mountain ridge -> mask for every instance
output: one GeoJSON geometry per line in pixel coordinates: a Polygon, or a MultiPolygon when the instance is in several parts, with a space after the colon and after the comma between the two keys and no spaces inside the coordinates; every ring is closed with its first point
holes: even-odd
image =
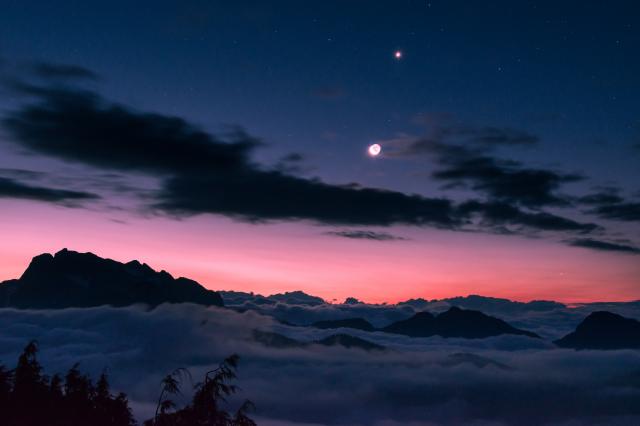
{"type": "Polygon", "coordinates": [[[125,263],[100,257],[90,252],[84,253],[63,249],[53,255],[46,253],[35,256],[20,278],[6,281],[0,283],[0,306],[28,309],[52,309],[72,307],[88,307],[104,305],[125,306],[136,304],[146,304],[153,307],[163,303],[180,303],[187,302],[211,306],[223,306],[223,301],[218,293],[207,289],[195,281],[183,277],[175,278],[164,270],[156,271],[146,264],[135,260],[125,263]]]}
{"type": "Polygon", "coordinates": [[[552,342],[560,347],[578,349],[602,349],[606,350],[621,349],[636,349],[640,348],[640,321],[622,316],[608,311],[597,311],[590,314],[578,325],[574,331],[559,339],[552,342]]]}
{"type": "Polygon", "coordinates": [[[426,311],[420,312],[405,320],[401,320],[384,327],[379,331],[395,334],[400,334],[412,337],[424,337],[439,336],[447,338],[453,337],[466,338],[483,338],[506,334],[521,335],[534,338],[541,338],[536,333],[516,328],[502,320],[485,314],[479,311],[462,309],[454,306],[448,310],[436,315],[426,311]]]}

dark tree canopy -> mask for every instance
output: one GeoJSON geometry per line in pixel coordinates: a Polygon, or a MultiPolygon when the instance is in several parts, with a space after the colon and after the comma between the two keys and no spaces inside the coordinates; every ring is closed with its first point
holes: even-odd
{"type": "Polygon", "coordinates": [[[144,426],[256,426],[255,422],[246,414],[254,409],[254,404],[247,399],[233,415],[224,408],[227,397],[237,392],[238,388],[230,382],[236,378],[236,371],[239,359],[238,355],[232,355],[223,361],[217,368],[206,373],[203,381],[195,386],[192,402],[181,409],[177,409],[175,404],[168,396],[180,393],[180,381],[187,371],[183,369],[179,369],[168,375],[163,380],[155,417],[146,421],[144,426]]]}
{"type": "MultiPolygon", "coordinates": [[[[103,372],[95,383],[75,365],[63,377],[56,375],[50,378],[44,374],[37,358],[38,347],[36,341],[31,341],[18,358],[17,366],[10,370],[0,364],[0,426],[135,426],[136,422],[130,409],[127,397],[124,393],[112,394],[107,375],[103,372]]],[[[164,377],[155,417],[144,422],[144,426],[256,426],[255,422],[246,414],[254,408],[250,401],[245,401],[235,413],[225,410],[226,398],[236,393],[237,387],[231,383],[235,379],[239,356],[233,355],[226,359],[216,368],[206,373],[204,381],[195,386],[192,402],[183,408],[178,408],[169,396],[180,393],[180,386],[183,376],[190,374],[184,369],[178,369],[164,377]]]]}
{"type": "Polygon", "coordinates": [[[100,426],[133,426],[135,423],[125,394],[113,395],[110,391],[107,375],[103,373],[95,385],[91,378],[81,373],[76,365],[69,370],[63,380],[58,374],[50,378],[42,373],[42,368],[37,359],[38,345],[33,340],[25,348],[19,359],[15,369],[9,370],[0,365],[0,424],[8,426],[83,426],[87,425],[100,426]]]}

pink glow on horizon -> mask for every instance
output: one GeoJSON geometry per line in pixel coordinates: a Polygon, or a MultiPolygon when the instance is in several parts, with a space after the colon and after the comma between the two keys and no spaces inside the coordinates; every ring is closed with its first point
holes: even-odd
{"type": "Polygon", "coordinates": [[[430,299],[472,294],[507,298],[515,300],[549,299],[568,302],[635,300],[640,298],[640,267],[635,256],[590,251],[566,246],[549,241],[404,227],[394,229],[394,233],[410,238],[406,241],[384,242],[345,239],[323,234],[335,228],[297,224],[250,225],[219,217],[205,216],[179,221],[162,218],[132,218],[125,224],[114,222],[104,213],[48,206],[16,201],[2,201],[3,220],[0,229],[4,244],[0,245],[0,280],[19,277],[32,257],[43,252],[55,252],[64,247],[79,251],[91,251],[101,256],[123,261],[138,259],[157,270],[164,269],[174,275],[193,278],[210,289],[248,291],[265,294],[299,290],[331,300],[341,301],[349,295],[368,302],[394,302],[419,297],[430,299]]]}

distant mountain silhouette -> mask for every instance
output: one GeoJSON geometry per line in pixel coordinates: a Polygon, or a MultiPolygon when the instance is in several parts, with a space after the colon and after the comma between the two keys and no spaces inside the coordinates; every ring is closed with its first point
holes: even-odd
{"type": "Polygon", "coordinates": [[[412,299],[397,303],[400,305],[409,305],[416,309],[423,309],[437,310],[442,307],[449,307],[454,306],[466,309],[494,312],[511,313],[527,311],[548,311],[567,307],[563,304],[555,301],[536,300],[528,302],[521,302],[513,301],[508,299],[482,296],[478,295],[470,295],[439,299],[427,300],[422,298],[412,299]]]}
{"type": "Polygon", "coordinates": [[[598,311],[590,314],[578,325],[575,331],[560,339],[553,342],[560,347],[579,349],[631,349],[640,348],[640,322],[634,319],[628,318],[606,311],[598,311]]]}
{"type": "Polygon", "coordinates": [[[447,367],[454,367],[465,364],[473,365],[478,368],[484,368],[489,366],[504,370],[512,370],[512,367],[505,364],[480,355],[469,353],[454,353],[449,355],[446,359],[440,362],[440,365],[447,367]]]}
{"type": "Polygon", "coordinates": [[[283,335],[278,333],[271,332],[260,330],[253,330],[253,340],[265,346],[270,347],[283,349],[284,348],[299,348],[306,347],[307,343],[296,340],[283,335]]]}
{"type": "Polygon", "coordinates": [[[482,338],[506,334],[522,335],[531,337],[540,338],[537,334],[513,327],[504,321],[478,311],[461,309],[452,306],[449,310],[436,316],[428,312],[421,312],[408,319],[393,323],[381,330],[385,332],[405,335],[413,337],[428,337],[437,335],[443,337],[482,338]]]}
{"type": "Polygon", "coordinates": [[[272,300],[277,302],[281,302],[289,304],[297,305],[318,306],[326,303],[326,301],[320,297],[312,296],[307,294],[302,291],[295,291],[291,292],[287,292],[279,294],[274,294],[266,297],[267,299],[272,300]]]}
{"type": "Polygon", "coordinates": [[[542,300],[536,300],[528,302],[519,302],[501,298],[489,297],[477,295],[471,295],[463,297],[454,297],[443,300],[453,306],[457,306],[466,309],[471,309],[487,311],[487,310],[503,312],[510,312],[526,310],[527,311],[546,311],[565,307],[565,305],[559,302],[542,300]]]}
{"type": "Polygon", "coordinates": [[[375,330],[374,326],[363,318],[347,318],[349,319],[329,320],[319,321],[312,324],[313,327],[324,329],[349,328],[362,330],[367,331],[373,331],[375,330]]]}
{"type": "Polygon", "coordinates": [[[346,334],[338,334],[332,335],[318,341],[317,342],[318,344],[328,346],[341,346],[347,348],[357,348],[362,349],[367,351],[376,350],[385,350],[385,347],[368,341],[364,339],[346,334]]]}
{"type": "Polygon", "coordinates": [[[219,292],[227,306],[240,305],[273,305],[277,303],[284,303],[292,305],[316,306],[328,303],[324,299],[304,293],[303,291],[295,291],[275,294],[268,296],[264,296],[259,294],[235,291],[221,291],[219,292]]]}
{"type": "Polygon", "coordinates": [[[147,265],[134,260],[125,264],[109,259],[105,259],[90,253],[80,253],[63,249],[54,255],[44,254],[34,257],[26,270],[19,279],[0,282],[0,306],[7,307],[45,309],[73,307],[87,307],[103,305],[124,306],[140,303],[154,306],[164,303],[178,303],[187,302],[205,305],[223,306],[222,300],[217,292],[206,289],[195,281],[185,278],[174,278],[168,273],[164,271],[157,272],[147,265]]]}
{"type": "Polygon", "coordinates": [[[296,348],[306,348],[316,344],[326,346],[339,346],[347,348],[356,348],[368,351],[375,350],[385,350],[385,347],[354,336],[342,333],[329,336],[320,340],[308,342],[304,342],[296,340],[278,333],[259,330],[253,330],[253,339],[264,346],[281,349],[296,348]]]}

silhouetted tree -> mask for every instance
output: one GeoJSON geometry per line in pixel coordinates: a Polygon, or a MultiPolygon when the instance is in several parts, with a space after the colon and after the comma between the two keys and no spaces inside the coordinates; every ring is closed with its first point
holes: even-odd
{"type": "Polygon", "coordinates": [[[180,393],[179,385],[180,381],[176,374],[177,370],[163,379],[162,386],[155,417],[145,422],[145,426],[253,426],[257,424],[246,415],[255,408],[251,401],[245,401],[235,414],[231,414],[222,407],[227,397],[237,392],[238,388],[230,382],[236,378],[236,372],[239,359],[238,355],[232,355],[223,361],[217,368],[206,373],[204,382],[195,385],[195,390],[191,404],[179,410],[170,413],[176,407],[174,402],[168,399],[168,395],[175,395],[180,393]]]}
{"type": "MultiPolygon", "coordinates": [[[[42,373],[42,368],[37,359],[38,345],[33,340],[25,348],[14,371],[0,365],[0,426],[135,426],[126,394],[120,393],[114,396],[111,391],[107,376],[104,371],[94,385],[90,377],[80,372],[77,364],[72,367],[63,378],[57,374],[50,379],[42,373]]],[[[206,373],[203,382],[195,385],[192,402],[179,410],[170,398],[180,394],[180,386],[184,378],[190,376],[186,369],[177,369],[162,380],[162,386],[154,418],[146,421],[144,426],[257,426],[247,414],[255,408],[250,401],[245,401],[233,415],[224,408],[227,398],[239,390],[231,382],[235,379],[239,356],[233,355],[226,359],[216,368],[206,373]]]]}
{"type": "Polygon", "coordinates": [[[191,378],[189,371],[183,368],[178,368],[171,373],[164,377],[161,383],[162,386],[157,405],[153,421],[156,425],[161,424],[160,417],[165,418],[170,411],[175,409],[176,405],[168,396],[181,394],[180,387],[180,382],[186,377],[191,378]]]}
{"type": "Polygon", "coordinates": [[[36,356],[38,349],[36,341],[32,341],[25,348],[23,352],[19,357],[17,365],[13,373],[13,381],[12,394],[10,400],[10,411],[16,419],[20,419],[20,425],[24,426],[37,425],[41,424],[46,418],[45,418],[43,409],[34,409],[34,407],[40,407],[45,408],[49,405],[47,401],[49,387],[47,377],[42,375],[42,366],[37,362],[36,356]]]}
{"type": "Polygon", "coordinates": [[[12,390],[13,376],[12,371],[7,370],[4,366],[0,366],[0,418],[3,418],[5,414],[5,410],[9,404],[12,390]]]}
{"type": "Polygon", "coordinates": [[[89,377],[80,373],[77,365],[73,366],[65,376],[64,383],[60,376],[55,375],[50,379],[42,373],[42,368],[36,358],[38,347],[34,340],[26,346],[14,370],[7,370],[4,366],[0,366],[0,425],[5,426],[131,426],[135,425],[125,394],[119,394],[115,397],[111,395],[106,374],[102,374],[95,387],[89,377]]]}

